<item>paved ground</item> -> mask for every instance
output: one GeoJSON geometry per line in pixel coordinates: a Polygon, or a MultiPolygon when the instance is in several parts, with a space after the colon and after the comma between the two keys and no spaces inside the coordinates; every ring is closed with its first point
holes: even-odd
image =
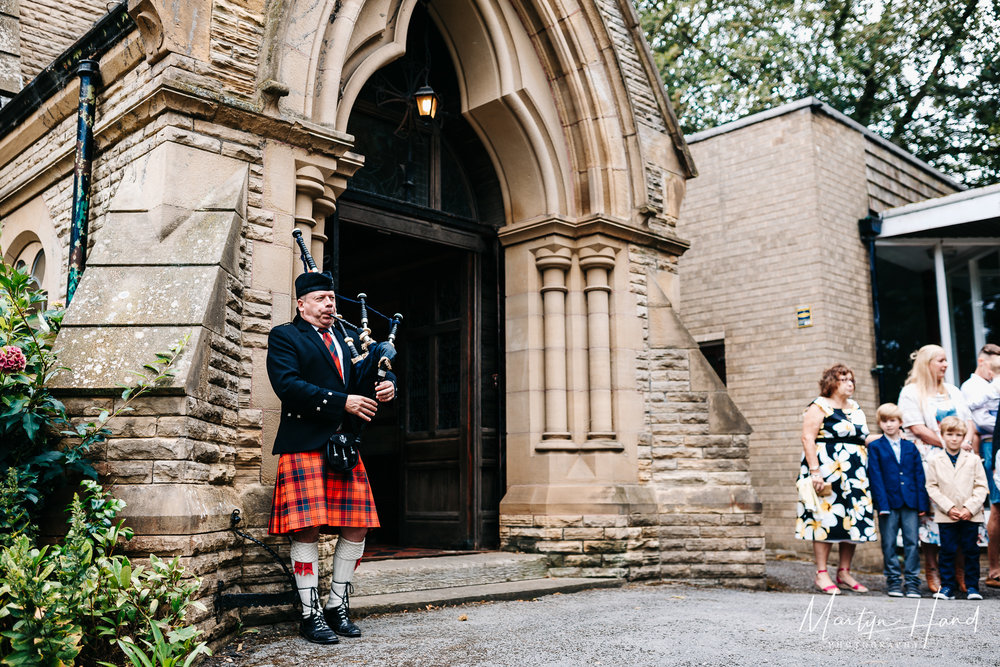
{"type": "MultiPolygon", "coordinates": [[[[294,636],[246,635],[222,650],[208,664],[265,667],[332,664],[441,666],[712,665],[792,665],[799,667],[828,664],[929,665],[993,665],[1000,662],[1000,595],[990,590],[982,602],[893,599],[881,593],[845,594],[834,599],[809,593],[811,564],[777,561],[768,565],[769,592],[633,583],[622,588],[546,596],[530,601],[480,603],[368,617],[359,623],[365,636],[330,647],[312,645],[294,636]]],[[[881,576],[858,576],[864,584],[880,585],[881,576]]]]}

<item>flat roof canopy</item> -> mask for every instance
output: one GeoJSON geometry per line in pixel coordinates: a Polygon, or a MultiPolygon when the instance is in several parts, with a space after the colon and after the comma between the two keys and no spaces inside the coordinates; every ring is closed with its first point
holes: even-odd
{"type": "Polygon", "coordinates": [[[903,237],[935,239],[952,238],[1000,238],[1000,184],[998,184],[886,210],[882,214],[882,229],[876,241],[903,237]]]}

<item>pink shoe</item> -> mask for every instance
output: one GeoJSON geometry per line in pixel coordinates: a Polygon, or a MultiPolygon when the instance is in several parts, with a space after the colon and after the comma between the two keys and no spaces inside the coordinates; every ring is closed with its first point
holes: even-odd
{"type": "MultiPolygon", "coordinates": [[[[826,594],[831,595],[836,595],[841,593],[840,589],[835,585],[829,585],[823,588],[814,578],[814,584],[818,589],[826,594]]],[[[827,573],[826,569],[821,570],[816,571],[817,576],[823,573],[827,573]]]]}
{"type": "Polygon", "coordinates": [[[840,573],[843,572],[849,575],[850,574],[849,569],[846,568],[838,569],[837,585],[846,586],[855,592],[861,593],[865,593],[869,592],[869,589],[860,583],[856,583],[853,585],[849,584],[841,579],[840,573]]]}

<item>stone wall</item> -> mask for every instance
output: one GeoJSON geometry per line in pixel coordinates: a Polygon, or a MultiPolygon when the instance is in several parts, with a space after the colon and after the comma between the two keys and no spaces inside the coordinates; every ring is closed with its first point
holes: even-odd
{"type": "Polygon", "coordinates": [[[614,576],[632,579],[661,579],[733,584],[758,588],[764,585],[764,535],[761,523],[761,505],[751,485],[749,469],[748,426],[682,324],[667,295],[676,283],[676,257],[645,246],[632,245],[628,249],[628,290],[632,298],[634,315],[641,328],[642,344],[636,353],[633,382],[644,407],[636,451],[635,486],[622,485],[615,500],[621,510],[599,514],[501,514],[501,541],[504,548],[549,554],[554,576],[614,576]]]}
{"type": "Polygon", "coordinates": [[[21,3],[20,13],[21,65],[25,85],[90,29],[92,25],[108,11],[108,3],[102,0],[35,0],[21,3]]]}
{"type": "Polygon", "coordinates": [[[21,62],[20,19],[19,0],[3,0],[0,4],[0,107],[4,104],[6,99],[10,98],[20,90],[23,85],[21,62]]]}
{"type": "Polygon", "coordinates": [[[654,211],[660,213],[658,222],[671,232],[675,231],[678,209],[671,204],[683,198],[684,179],[667,169],[648,139],[649,136],[666,135],[672,131],[677,132],[677,123],[668,104],[648,47],[638,28],[638,17],[632,4],[626,0],[600,0],[596,5],[606,26],[635,116],[635,120],[640,128],[640,141],[647,153],[643,167],[646,180],[647,205],[654,211]]]}
{"type": "MultiPolygon", "coordinates": [[[[208,609],[193,616],[213,639],[235,628],[237,613],[215,614],[212,604],[220,582],[223,592],[272,591],[285,585],[280,571],[257,546],[247,547],[228,530],[232,509],[242,509],[244,529],[263,539],[270,491],[260,484],[262,410],[250,402],[254,351],[263,349],[271,323],[271,293],[253,288],[250,279],[255,242],[271,242],[273,214],[262,209],[265,138],[244,121],[214,122],[209,103],[187,93],[165,93],[153,83],[168,69],[174,78],[203,82],[203,68],[189,60],[170,56],[151,67],[142,63],[135,32],[102,61],[102,71],[115,73],[98,95],[89,263],[58,341],[63,361],[74,370],[58,381],[71,413],[91,418],[122,403],[114,384],[132,379],[124,375],[185,334],[192,334],[173,384],[134,404],[134,411],[111,422],[112,439],[93,453],[101,476],[128,505],[125,516],[137,535],[125,548],[132,557],[178,555],[189,573],[203,577],[200,599],[208,609]]],[[[64,291],[72,185],[72,151],[75,140],[74,91],[66,90],[42,111],[55,121],[46,132],[28,121],[26,131],[0,140],[0,225],[13,213],[38,201],[58,235],[58,255],[51,260],[63,267],[60,291],[64,291]]],[[[286,540],[271,540],[275,547],[287,551],[286,540]]],[[[288,608],[267,611],[287,615],[288,608]]],[[[174,83],[191,91],[198,86],[174,83]]],[[[278,317],[287,320],[287,306],[278,317]]]]}
{"type": "Polygon", "coordinates": [[[644,386],[648,432],[648,450],[643,448],[639,467],[640,477],[655,491],[657,504],[656,529],[660,561],[657,576],[665,579],[724,582],[751,587],[764,587],[764,537],[761,523],[761,505],[751,483],[749,470],[748,425],[705,360],[678,314],[668,295],[675,278],[677,259],[658,256],[647,248],[633,247],[632,291],[636,294],[638,314],[643,320],[647,354],[635,379],[644,386]]]}
{"type": "Polygon", "coordinates": [[[213,75],[227,93],[240,97],[250,98],[255,94],[259,53],[264,33],[264,0],[215,0],[212,10],[212,21],[210,41],[210,62],[213,75]]]}
{"type": "MultiPolygon", "coordinates": [[[[801,414],[818,390],[820,372],[834,363],[844,363],[854,369],[858,381],[855,396],[872,422],[878,402],[876,382],[869,371],[875,364],[867,249],[859,238],[857,221],[881,201],[928,195],[951,188],[943,177],[937,177],[827,112],[808,106],[690,142],[701,174],[689,184],[679,229],[692,243],[692,249],[681,258],[681,315],[698,341],[724,340],[728,391],[753,428],[750,438],[750,468],[753,485],[760,494],[768,548],[811,557],[811,544],[794,540],[795,480],[801,458],[801,414]],[[812,326],[799,329],[795,315],[799,306],[811,306],[812,326]]],[[[861,565],[873,567],[882,561],[878,545],[866,545],[858,550],[861,565]]]]}

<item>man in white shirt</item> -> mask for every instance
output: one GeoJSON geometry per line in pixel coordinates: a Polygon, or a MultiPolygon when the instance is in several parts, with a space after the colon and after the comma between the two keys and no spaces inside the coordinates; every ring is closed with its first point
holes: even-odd
{"type": "Polygon", "coordinates": [[[994,429],[997,420],[998,404],[1000,404],[1000,346],[993,344],[986,344],[979,352],[976,371],[961,385],[961,390],[971,412],[980,438],[980,451],[987,474],[990,508],[987,532],[989,538],[988,553],[989,569],[985,584],[992,588],[1000,588],[1000,492],[994,480],[996,450],[993,443],[994,429]]]}

